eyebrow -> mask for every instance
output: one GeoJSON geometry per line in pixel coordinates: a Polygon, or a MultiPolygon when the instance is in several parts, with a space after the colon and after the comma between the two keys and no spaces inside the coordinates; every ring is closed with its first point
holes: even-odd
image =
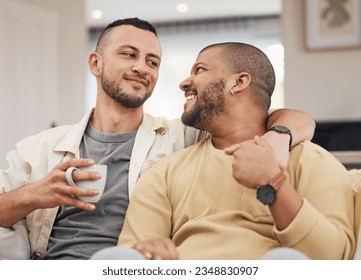
{"type": "MultiPolygon", "coordinates": [[[[129,48],[137,52],[139,52],[141,51],[137,48],[131,45],[123,45],[121,46],[120,46],[116,49],[119,50],[125,48],[129,48]]],[[[151,53],[147,54],[147,55],[155,58],[159,60],[160,62],[161,60],[161,59],[159,55],[152,53],[151,53]]]]}
{"type": "Polygon", "coordinates": [[[203,66],[205,67],[208,65],[206,63],[202,62],[197,62],[196,65],[195,63],[191,69],[191,73],[192,72],[199,66],[203,66]]]}

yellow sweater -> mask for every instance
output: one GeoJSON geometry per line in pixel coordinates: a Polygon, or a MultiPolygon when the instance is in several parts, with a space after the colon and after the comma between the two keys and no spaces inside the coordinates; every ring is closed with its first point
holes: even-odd
{"type": "Polygon", "coordinates": [[[181,259],[258,259],[270,249],[282,246],[292,247],[301,251],[312,259],[351,259],[356,245],[353,230],[353,198],[349,178],[345,169],[332,155],[317,145],[307,142],[300,144],[291,151],[288,169],[286,173],[290,182],[304,199],[303,206],[291,224],[284,231],[279,231],[275,228],[273,219],[268,208],[256,199],[255,190],[242,186],[233,179],[231,163],[233,158],[214,148],[210,140],[205,140],[186,149],[164,158],[145,172],[138,181],[130,203],[118,245],[123,246],[131,246],[137,242],[157,237],[170,237],[176,245],[181,259]]]}

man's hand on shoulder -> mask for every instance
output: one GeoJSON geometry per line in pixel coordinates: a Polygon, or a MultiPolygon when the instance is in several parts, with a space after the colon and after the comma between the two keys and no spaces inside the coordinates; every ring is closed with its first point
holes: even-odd
{"type": "Polygon", "coordinates": [[[261,137],[267,141],[272,148],[274,152],[275,157],[281,169],[286,169],[288,164],[289,157],[290,141],[290,136],[287,134],[282,134],[278,133],[275,131],[268,131],[262,136],[261,137]]]}

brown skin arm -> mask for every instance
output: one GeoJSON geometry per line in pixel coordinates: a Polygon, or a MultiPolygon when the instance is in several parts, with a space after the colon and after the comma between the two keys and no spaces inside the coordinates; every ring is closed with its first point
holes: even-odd
{"type": "MultiPolygon", "coordinates": [[[[315,123],[311,116],[304,112],[299,110],[289,109],[279,109],[272,112],[269,116],[267,123],[267,129],[272,127],[278,125],[284,126],[290,129],[292,136],[292,141],[291,145],[292,147],[298,144],[303,141],[307,140],[311,140],[314,134],[315,128],[315,123]]],[[[287,167],[289,156],[289,144],[290,138],[288,134],[280,134],[274,131],[269,131],[262,136],[272,147],[275,153],[279,165],[283,170],[287,167]]]]}
{"type": "MultiPolygon", "coordinates": [[[[237,182],[247,187],[256,189],[259,185],[264,185],[271,181],[281,170],[274,152],[273,149],[266,140],[260,137],[256,136],[255,139],[243,142],[243,145],[233,153],[234,158],[232,168],[233,166],[233,176],[237,182]]],[[[278,230],[283,230],[289,225],[297,214],[302,205],[303,201],[300,195],[295,190],[287,179],[282,185],[277,192],[277,199],[269,208],[273,217],[278,230]]]]}
{"type": "MultiPolygon", "coordinates": [[[[279,125],[285,126],[291,130],[293,140],[291,145],[294,146],[303,141],[307,140],[311,140],[314,134],[315,128],[315,123],[311,116],[306,113],[302,111],[290,109],[278,109],[270,114],[267,123],[267,128],[270,128],[274,126],[279,125]]],[[[273,149],[277,160],[281,169],[285,169],[287,167],[289,156],[289,144],[290,138],[288,134],[281,134],[274,131],[270,131],[265,133],[261,138],[266,139],[273,149]]],[[[238,149],[243,145],[243,143],[239,143],[226,148],[225,151],[227,154],[231,155],[238,149]]]]}
{"type": "MultiPolygon", "coordinates": [[[[308,140],[312,140],[315,130],[316,125],[314,120],[312,119],[310,115],[303,111],[292,109],[279,109],[274,111],[269,115],[267,123],[267,129],[277,125],[280,125],[288,127],[292,133],[293,140],[292,143],[292,147],[303,141],[308,140]]],[[[290,137],[286,136],[288,139],[290,137]]]]}

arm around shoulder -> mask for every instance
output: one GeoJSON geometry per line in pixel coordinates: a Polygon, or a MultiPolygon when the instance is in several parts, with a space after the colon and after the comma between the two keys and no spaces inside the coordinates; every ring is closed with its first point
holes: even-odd
{"type": "Polygon", "coordinates": [[[299,110],[282,108],[275,110],[269,115],[267,123],[267,128],[270,128],[279,125],[289,128],[292,133],[292,147],[303,141],[312,139],[315,131],[315,126],[316,128],[315,122],[311,116],[307,113],[303,111],[299,110]]]}

